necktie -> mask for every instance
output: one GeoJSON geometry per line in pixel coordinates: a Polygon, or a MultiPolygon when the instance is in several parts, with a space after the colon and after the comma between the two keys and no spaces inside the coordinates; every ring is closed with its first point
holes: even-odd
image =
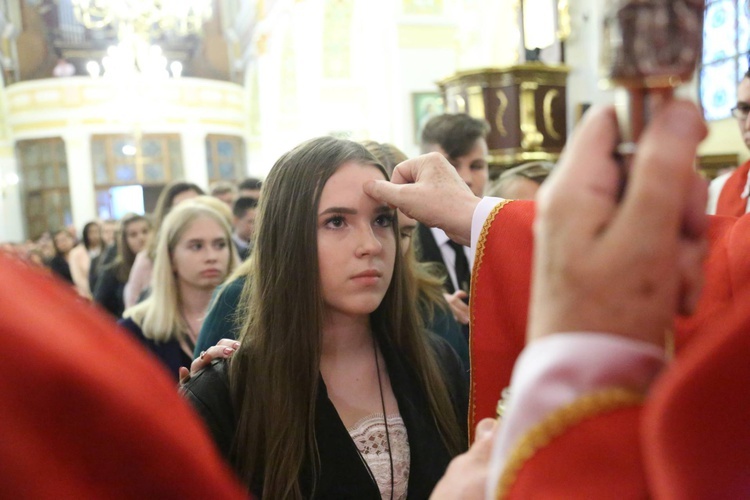
{"type": "Polygon", "coordinates": [[[461,245],[451,240],[448,240],[448,245],[454,250],[456,258],[455,259],[455,270],[458,288],[469,294],[470,288],[471,272],[468,260],[465,254],[464,247],[461,245]]]}

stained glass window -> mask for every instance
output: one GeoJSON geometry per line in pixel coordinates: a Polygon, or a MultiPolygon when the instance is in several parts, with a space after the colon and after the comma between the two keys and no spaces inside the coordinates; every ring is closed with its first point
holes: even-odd
{"type": "Polygon", "coordinates": [[[92,160],[97,188],[107,188],[119,185],[141,184],[146,185],[160,185],[182,177],[182,156],[180,146],[180,137],[175,134],[147,134],[139,137],[115,135],[96,135],[92,137],[91,148],[92,160]]]}
{"type": "MultiPolygon", "coordinates": [[[[158,190],[166,183],[183,177],[181,142],[180,136],[176,134],[144,134],[139,136],[123,135],[93,135],[91,143],[92,164],[94,169],[97,206],[97,213],[104,218],[114,217],[121,208],[112,194],[116,189],[119,194],[131,192],[123,190],[128,186],[142,185],[147,189],[152,188],[158,190]]],[[[142,190],[138,196],[142,196],[142,190]]]]}
{"type": "Polygon", "coordinates": [[[206,139],[207,166],[208,172],[209,182],[224,181],[239,182],[246,177],[245,150],[244,140],[240,137],[209,134],[206,139]]]}
{"type": "Polygon", "coordinates": [[[24,140],[18,141],[16,145],[17,155],[25,188],[25,214],[27,234],[32,239],[38,238],[44,231],[57,229],[69,225],[72,221],[72,215],[70,203],[67,161],[64,141],[60,138],[24,140]]]}
{"type": "Polygon", "coordinates": [[[704,109],[706,119],[711,120],[726,118],[729,114],[729,110],[733,107],[736,102],[736,88],[737,86],[736,75],[737,68],[734,59],[726,59],[721,61],[704,66],[701,71],[701,99],[704,109]]]}
{"type": "Polygon", "coordinates": [[[704,23],[702,64],[700,70],[700,97],[706,119],[713,120],[728,118],[731,113],[731,109],[736,103],[736,87],[748,69],[748,53],[750,49],[750,14],[745,0],[711,0],[707,2],[704,23]]]}

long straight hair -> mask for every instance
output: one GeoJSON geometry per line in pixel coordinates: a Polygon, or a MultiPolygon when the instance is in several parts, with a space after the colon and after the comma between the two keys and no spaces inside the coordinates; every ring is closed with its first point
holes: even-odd
{"type": "Polygon", "coordinates": [[[124,318],[132,318],[141,328],[145,337],[161,343],[176,339],[182,341],[187,334],[188,328],[181,312],[182,305],[180,300],[178,283],[172,264],[172,254],[183,235],[197,218],[206,217],[215,221],[224,231],[230,256],[227,265],[226,274],[230,273],[236,260],[236,252],[231,240],[231,229],[225,216],[203,203],[196,201],[186,201],[173,209],[164,219],[158,239],[151,282],[151,295],[142,302],[126,310],[123,315],[124,318]]]}
{"type": "MultiPolygon", "coordinates": [[[[448,312],[449,307],[443,295],[444,276],[436,264],[427,262],[419,262],[416,257],[416,250],[414,238],[411,238],[410,246],[405,253],[404,261],[407,271],[407,275],[415,281],[414,291],[415,295],[411,300],[418,303],[422,319],[430,324],[433,320],[438,309],[448,312]]],[[[379,162],[386,170],[390,177],[397,164],[406,161],[409,157],[394,145],[387,143],[380,143],[369,140],[361,143],[379,162]]]]}
{"type": "Polygon", "coordinates": [[[92,249],[92,244],[90,238],[88,234],[89,228],[92,227],[98,226],[100,230],[100,238],[99,247],[102,248],[104,247],[103,241],[101,238],[101,227],[100,223],[95,221],[91,221],[84,225],[82,233],[82,237],[81,239],[87,251],[92,249]]]}
{"type": "MultiPolygon", "coordinates": [[[[315,434],[315,417],[320,365],[324,304],[320,283],[317,248],[317,212],[323,187],[341,165],[350,162],[374,166],[387,174],[366,149],[355,142],[325,137],[307,141],[281,157],[273,167],[264,183],[256,224],[255,245],[252,258],[240,269],[248,273],[240,304],[244,322],[240,333],[241,347],[233,356],[230,366],[230,387],[237,418],[237,429],[232,449],[232,462],[241,478],[251,487],[262,487],[264,497],[302,499],[303,491],[298,477],[306,465],[312,471],[313,489],[320,465],[315,434]]],[[[416,370],[443,440],[451,453],[456,454],[461,450],[462,437],[444,378],[422,328],[415,305],[408,299],[413,296],[398,248],[398,227],[394,224],[394,235],[397,247],[393,278],[382,302],[371,315],[373,335],[394,346],[416,370]]]]}

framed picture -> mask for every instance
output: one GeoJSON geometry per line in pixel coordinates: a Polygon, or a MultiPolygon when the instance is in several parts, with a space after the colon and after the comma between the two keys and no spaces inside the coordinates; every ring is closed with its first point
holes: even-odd
{"type": "Polygon", "coordinates": [[[420,144],[422,131],[426,123],[432,118],[444,113],[445,104],[442,95],[438,92],[416,92],[412,94],[412,113],[414,128],[414,139],[416,144],[420,144]]]}

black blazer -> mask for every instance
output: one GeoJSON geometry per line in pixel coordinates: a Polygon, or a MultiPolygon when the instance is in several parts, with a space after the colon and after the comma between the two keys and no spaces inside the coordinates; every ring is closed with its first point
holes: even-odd
{"type": "MultiPolygon", "coordinates": [[[[410,450],[410,468],[408,490],[408,499],[427,499],[444,472],[452,457],[441,440],[432,414],[427,411],[428,401],[417,380],[415,372],[395,350],[381,342],[380,348],[386,362],[390,379],[407,432],[410,450]]],[[[327,394],[325,383],[320,377],[316,409],[316,435],[320,458],[320,466],[314,498],[352,498],[380,500],[380,494],[361,459],[356,447],[327,394]]],[[[215,361],[211,366],[194,376],[184,388],[185,394],[206,422],[222,454],[229,460],[231,447],[236,427],[229,389],[226,361],[215,361]]],[[[443,339],[431,335],[431,339],[449,384],[450,394],[463,435],[466,436],[468,397],[467,387],[458,356],[443,339]]],[[[312,480],[311,469],[304,467],[300,477],[304,497],[309,497],[312,480]]],[[[262,481],[257,481],[250,490],[256,495],[262,495],[262,481]]]]}
{"type": "Polygon", "coordinates": [[[245,261],[249,257],[252,250],[252,246],[248,246],[244,248],[240,248],[240,247],[233,239],[233,243],[237,252],[238,256],[241,261],[245,261]]]}
{"type": "Polygon", "coordinates": [[[417,239],[417,257],[420,262],[431,262],[437,264],[440,268],[444,276],[443,288],[451,295],[456,291],[452,281],[448,272],[439,247],[432,234],[430,228],[420,223],[416,225],[417,239]]]}

